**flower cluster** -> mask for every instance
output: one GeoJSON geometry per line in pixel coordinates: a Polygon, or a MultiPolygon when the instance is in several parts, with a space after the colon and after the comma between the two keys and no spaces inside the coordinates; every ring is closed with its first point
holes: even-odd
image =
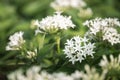
{"type": "Polygon", "coordinates": [[[88,41],[90,40],[86,38],[87,37],[82,38],[78,36],[73,37],[72,39],[68,40],[67,41],[65,44],[65,49],[63,50],[64,52],[64,54],[68,55],[65,57],[67,57],[71,60],[68,60],[72,62],[73,65],[76,61],[77,61],[81,62],[83,62],[81,61],[85,59],[87,55],[89,55],[93,57],[93,53],[96,53],[92,50],[95,48],[95,44],[88,41]]]}
{"type": "Polygon", "coordinates": [[[120,23],[117,18],[107,18],[103,19],[101,18],[97,18],[95,19],[86,21],[84,24],[85,25],[90,29],[90,33],[94,35],[97,35],[98,32],[102,34],[101,36],[103,37],[103,40],[106,40],[111,43],[111,45],[118,43],[120,43],[120,35],[117,31],[116,27],[118,27],[119,26],[120,28],[120,23]]]}
{"type": "Polygon", "coordinates": [[[62,14],[60,12],[56,12],[55,15],[51,16],[48,16],[40,21],[36,20],[34,24],[38,27],[36,31],[36,33],[40,32],[41,33],[45,33],[43,32],[48,33],[55,33],[59,30],[63,29],[74,28],[75,26],[72,22],[71,20],[71,16],[67,17],[67,16],[60,15],[62,14]]]}
{"type": "Polygon", "coordinates": [[[86,5],[86,3],[82,0],[55,0],[55,1],[51,3],[51,7],[52,7],[56,10],[61,10],[62,9],[69,8],[70,7],[79,9],[79,8],[87,6],[86,5]]]}
{"type": "Polygon", "coordinates": [[[23,40],[23,34],[25,34],[21,31],[19,32],[17,32],[11,36],[9,38],[10,41],[6,47],[6,50],[19,50],[25,42],[24,38],[23,40]]]}
{"type": "Polygon", "coordinates": [[[73,73],[69,75],[63,72],[55,73],[51,73],[51,74],[45,71],[42,71],[40,67],[41,66],[34,66],[30,68],[26,71],[25,72],[21,69],[17,70],[16,71],[9,74],[8,76],[8,80],[82,80],[80,79],[85,80],[103,80],[105,76],[105,72],[104,72],[100,75],[96,70],[95,68],[91,68],[90,70],[90,68],[87,64],[85,67],[85,69],[86,73],[78,71],[76,71],[73,73]]]}
{"type": "Polygon", "coordinates": [[[109,59],[110,57],[110,62],[107,58],[107,56],[103,55],[103,59],[101,61],[99,65],[101,66],[103,70],[104,70],[104,69],[109,71],[112,70],[120,71],[120,54],[117,58],[113,57],[113,55],[110,55],[109,59]]]}

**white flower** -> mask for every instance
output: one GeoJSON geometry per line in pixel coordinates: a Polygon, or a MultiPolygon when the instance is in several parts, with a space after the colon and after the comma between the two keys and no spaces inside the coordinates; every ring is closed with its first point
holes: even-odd
{"type": "MultiPolygon", "coordinates": [[[[104,26],[103,27],[101,20],[103,19],[99,18],[95,18],[94,20],[88,20],[82,24],[86,25],[90,30],[92,34],[93,33],[95,36],[96,34],[96,33],[100,31],[104,26]]],[[[106,26],[106,25],[105,24],[105,26],[106,26]]]]}
{"type": "Polygon", "coordinates": [[[111,45],[115,44],[120,43],[120,34],[118,34],[116,27],[120,27],[120,23],[117,18],[104,18],[106,19],[98,18],[94,18],[96,19],[86,21],[85,23],[84,21],[84,25],[86,25],[90,30],[90,35],[93,34],[93,35],[97,35],[98,31],[101,35],[102,38],[103,36],[103,40],[106,40],[111,43],[111,45]]]}
{"type": "Polygon", "coordinates": [[[53,73],[53,80],[76,80],[74,78],[69,75],[65,74],[67,73],[60,72],[58,73],[53,73]]]}
{"type": "Polygon", "coordinates": [[[13,72],[8,75],[8,79],[11,80],[27,80],[25,76],[23,74],[23,70],[22,69],[18,69],[18,70],[13,72]]]}
{"type": "Polygon", "coordinates": [[[86,64],[85,69],[86,73],[82,71],[81,72],[79,71],[75,71],[74,73],[70,74],[69,75],[63,72],[51,73],[45,72],[47,71],[42,71],[40,67],[38,66],[34,66],[28,69],[27,71],[23,72],[23,71],[22,69],[16,70],[16,71],[9,74],[8,74],[7,78],[8,76],[8,80],[82,80],[80,79],[85,80],[104,80],[106,73],[106,71],[104,71],[100,74],[97,72],[95,68],[91,68],[87,65],[86,64]]]}
{"type": "Polygon", "coordinates": [[[96,35],[96,33],[100,31],[101,29],[103,32],[106,27],[113,27],[120,26],[120,23],[117,18],[106,18],[104,19],[100,18],[96,18],[92,20],[86,20],[88,21],[84,22],[84,26],[85,24],[91,31],[93,33],[96,35]]]}
{"type": "Polygon", "coordinates": [[[80,80],[82,78],[83,74],[83,72],[81,72],[77,70],[76,72],[75,70],[75,72],[71,74],[71,78],[72,77],[76,80],[80,80]]]}
{"type": "Polygon", "coordinates": [[[79,11],[78,16],[81,18],[90,18],[91,17],[93,13],[91,9],[90,8],[86,8],[87,6],[87,5],[84,0],[54,0],[51,4],[50,6],[57,11],[66,11],[71,9],[75,9],[79,11]]]}
{"type": "Polygon", "coordinates": [[[22,69],[16,70],[16,71],[9,74],[8,76],[8,80],[76,80],[74,78],[69,75],[68,75],[65,73],[61,72],[57,73],[53,73],[53,75],[51,72],[51,74],[45,71],[42,71],[40,67],[38,66],[34,66],[28,69],[28,70],[23,73],[23,70],[22,69]]]}
{"type": "Polygon", "coordinates": [[[65,8],[69,8],[70,7],[78,9],[86,6],[86,3],[82,0],[55,0],[55,1],[51,3],[51,7],[55,9],[56,10],[62,10],[60,9],[64,10],[65,8]]]}
{"type": "MultiPolygon", "coordinates": [[[[39,72],[41,69],[42,68],[38,66],[34,66],[30,68],[26,71],[26,77],[25,75],[26,79],[27,80],[36,80],[37,77],[39,77],[39,72]]],[[[24,76],[23,73],[22,75],[24,76]]]]}
{"type": "Polygon", "coordinates": [[[105,74],[106,76],[107,71],[105,70],[100,74],[97,72],[95,68],[90,68],[90,66],[89,65],[85,65],[85,69],[86,73],[82,72],[81,73],[82,76],[81,77],[82,80],[104,80],[105,78],[105,74]]]}
{"type": "Polygon", "coordinates": [[[90,9],[92,8],[83,9],[82,7],[79,11],[78,16],[80,16],[82,18],[90,18],[93,14],[92,10],[90,9]]]}
{"type": "Polygon", "coordinates": [[[48,16],[40,21],[40,23],[37,19],[35,22],[35,25],[38,27],[36,31],[36,33],[40,32],[41,33],[45,33],[43,32],[48,33],[54,33],[58,31],[59,30],[65,29],[65,30],[69,28],[73,28],[76,26],[72,23],[70,15],[69,17],[61,15],[61,13],[60,12],[56,12],[55,15],[51,16],[48,16]]]}
{"type": "Polygon", "coordinates": [[[103,56],[103,59],[101,60],[99,64],[102,68],[104,70],[108,70],[108,71],[112,69],[113,71],[113,69],[117,71],[120,71],[120,55],[117,56],[119,57],[114,58],[116,57],[112,57],[114,56],[112,55],[109,56],[110,60],[108,59],[107,58],[104,54],[103,56]]]}
{"type": "Polygon", "coordinates": [[[85,38],[87,37],[82,38],[78,36],[73,37],[72,39],[68,40],[67,41],[65,44],[65,49],[63,50],[64,52],[65,55],[66,53],[66,57],[67,57],[71,60],[68,60],[72,62],[73,65],[76,61],[79,61],[81,64],[82,60],[84,60],[85,59],[87,55],[89,55],[93,57],[93,53],[95,53],[93,50],[95,47],[94,43],[89,42],[89,39],[85,38]]]}
{"type": "Polygon", "coordinates": [[[107,41],[111,43],[111,45],[115,44],[120,43],[120,34],[118,34],[116,29],[112,28],[108,28],[104,34],[103,36],[103,40],[109,40],[107,41]]]}
{"type": "Polygon", "coordinates": [[[89,29],[85,34],[84,36],[90,40],[94,40],[95,38],[95,37],[91,32],[89,29]]]}
{"type": "Polygon", "coordinates": [[[11,36],[9,38],[10,41],[6,47],[6,50],[19,50],[25,42],[25,39],[24,41],[23,36],[24,32],[20,31],[21,32],[17,32],[11,36]]]}

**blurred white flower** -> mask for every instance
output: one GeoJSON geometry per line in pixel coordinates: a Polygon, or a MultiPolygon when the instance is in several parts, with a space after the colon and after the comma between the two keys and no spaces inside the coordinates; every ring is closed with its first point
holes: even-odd
{"type": "Polygon", "coordinates": [[[82,78],[83,74],[84,73],[77,70],[75,72],[71,74],[71,78],[72,77],[76,80],[80,80],[82,78]]]}
{"type": "Polygon", "coordinates": [[[85,67],[85,72],[81,71],[82,72],[78,71],[73,72],[75,73],[69,74],[69,75],[63,72],[51,73],[45,72],[47,71],[42,71],[40,66],[34,66],[30,68],[26,71],[21,70],[23,69],[16,70],[16,71],[11,73],[7,76],[8,78],[8,80],[82,80],[80,79],[85,80],[104,80],[105,76],[107,71],[105,70],[100,74],[97,72],[95,68],[90,68],[87,64],[85,67]]]}
{"type": "Polygon", "coordinates": [[[84,80],[104,80],[105,78],[105,74],[106,76],[107,71],[105,70],[100,74],[97,72],[95,68],[90,68],[90,66],[89,65],[85,65],[85,72],[87,73],[81,72],[82,77],[81,75],[81,79],[84,80]]]}
{"type": "MultiPolygon", "coordinates": [[[[26,71],[26,75],[25,78],[26,76],[26,80],[36,80],[38,79],[35,79],[40,77],[39,72],[41,69],[41,67],[39,66],[34,66],[30,68],[26,71]]],[[[23,75],[24,77],[24,74],[22,74],[23,75]]]]}
{"type": "Polygon", "coordinates": [[[112,55],[109,56],[110,60],[106,57],[108,56],[103,55],[103,59],[101,60],[99,64],[102,68],[103,70],[107,70],[108,71],[113,70],[120,71],[120,55],[117,56],[119,57],[114,58],[116,57],[112,57],[114,56],[112,55]]]}
{"type": "Polygon", "coordinates": [[[118,34],[116,27],[120,27],[120,23],[117,18],[106,18],[104,19],[100,18],[96,18],[92,20],[86,20],[88,21],[84,22],[84,25],[88,27],[90,29],[90,33],[92,33],[89,35],[94,34],[92,35],[97,35],[98,31],[99,33],[100,31],[101,37],[103,37],[103,40],[106,40],[111,43],[111,45],[118,43],[120,43],[120,34],[118,34]]]}
{"type": "Polygon", "coordinates": [[[55,1],[51,3],[51,7],[55,9],[56,10],[63,10],[70,7],[78,9],[86,6],[86,3],[82,0],[55,0],[55,1]]]}
{"type": "Polygon", "coordinates": [[[73,64],[78,61],[81,63],[83,59],[84,60],[85,59],[87,55],[89,55],[93,57],[93,53],[95,53],[93,50],[95,47],[94,43],[89,42],[89,39],[85,38],[87,37],[82,38],[78,36],[73,37],[72,39],[68,40],[67,41],[65,44],[65,49],[63,51],[65,52],[63,53],[67,55],[65,56],[69,58],[69,62],[70,60],[72,63],[73,64]]]}
{"type": "MultiPolygon", "coordinates": [[[[9,80],[42,80],[40,77],[39,72],[41,68],[38,66],[34,66],[30,68],[26,71],[26,75],[24,75],[24,71],[22,69],[16,70],[16,71],[9,74],[8,77],[9,80]],[[35,79],[38,78],[40,79],[35,79]]],[[[43,80],[44,80],[44,79],[43,78],[43,80]]]]}
{"type": "Polygon", "coordinates": [[[52,16],[48,16],[40,21],[40,23],[37,19],[34,24],[38,27],[36,31],[36,33],[45,33],[43,32],[48,33],[54,33],[58,31],[59,30],[71,28],[74,28],[76,26],[72,23],[71,18],[71,16],[68,17],[66,16],[61,15],[61,12],[57,12],[52,16]]]}
{"type": "Polygon", "coordinates": [[[23,74],[23,70],[21,69],[19,69],[11,73],[7,76],[9,80],[27,80],[27,79],[23,74]]]}
{"type": "Polygon", "coordinates": [[[92,8],[88,8],[84,9],[82,7],[79,11],[78,16],[82,18],[90,18],[93,14],[92,10],[90,9],[92,8]]]}
{"type": "Polygon", "coordinates": [[[75,9],[79,11],[76,15],[77,15],[81,18],[90,18],[91,17],[93,13],[91,9],[92,8],[87,8],[87,5],[84,0],[54,0],[51,4],[50,6],[57,11],[66,11],[71,9],[75,9]]]}
{"type": "Polygon", "coordinates": [[[6,50],[19,50],[25,42],[25,39],[24,41],[23,36],[24,32],[20,31],[21,32],[17,32],[11,36],[9,38],[10,41],[6,47],[6,50]]]}
{"type": "Polygon", "coordinates": [[[53,73],[53,79],[51,80],[75,80],[72,76],[65,74],[67,73],[60,72],[58,73],[53,73]]]}
{"type": "Polygon", "coordinates": [[[26,71],[24,73],[22,69],[16,70],[16,71],[11,73],[7,76],[8,78],[8,80],[75,80],[75,79],[71,77],[72,76],[65,74],[67,73],[62,72],[56,73],[51,73],[51,74],[45,71],[42,71],[40,67],[38,66],[34,66],[30,68],[26,71]]]}

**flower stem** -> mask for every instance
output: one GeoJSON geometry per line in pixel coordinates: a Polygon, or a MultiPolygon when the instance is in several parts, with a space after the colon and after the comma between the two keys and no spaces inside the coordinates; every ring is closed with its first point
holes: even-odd
{"type": "Polygon", "coordinates": [[[45,32],[42,38],[41,43],[40,45],[39,43],[39,50],[43,47],[46,34],[45,32]]]}
{"type": "Polygon", "coordinates": [[[57,50],[59,54],[60,52],[60,37],[57,37],[57,41],[56,39],[57,45],[57,50]]]}

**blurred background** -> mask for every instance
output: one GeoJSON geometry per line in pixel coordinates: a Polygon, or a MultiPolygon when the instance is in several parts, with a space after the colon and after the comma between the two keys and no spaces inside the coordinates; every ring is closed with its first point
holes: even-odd
{"type": "MultiPolygon", "coordinates": [[[[8,59],[9,55],[7,56],[5,55],[12,52],[9,52],[5,51],[5,48],[7,44],[9,36],[14,33],[18,31],[25,31],[26,33],[25,37],[29,39],[34,35],[34,31],[31,26],[32,21],[36,19],[38,19],[40,20],[45,17],[49,15],[54,15],[52,14],[56,11],[54,9],[50,7],[50,3],[54,1],[55,0],[0,0],[0,76],[0,80],[5,80],[1,77],[4,77],[5,73],[5,71],[10,70],[10,68],[6,67],[5,64],[10,62],[6,59],[8,59]]],[[[120,0],[83,0],[87,3],[87,7],[89,7],[91,8],[93,12],[93,16],[89,18],[101,17],[105,18],[106,17],[116,17],[120,19],[120,0]]],[[[84,21],[87,19],[78,18],[76,21],[76,16],[73,15],[72,18],[75,24],[79,26],[80,23],[84,21]]],[[[84,34],[84,29],[82,29],[82,30],[84,34]]],[[[70,11],[72,10],[67,10],[70,11]]]]}

